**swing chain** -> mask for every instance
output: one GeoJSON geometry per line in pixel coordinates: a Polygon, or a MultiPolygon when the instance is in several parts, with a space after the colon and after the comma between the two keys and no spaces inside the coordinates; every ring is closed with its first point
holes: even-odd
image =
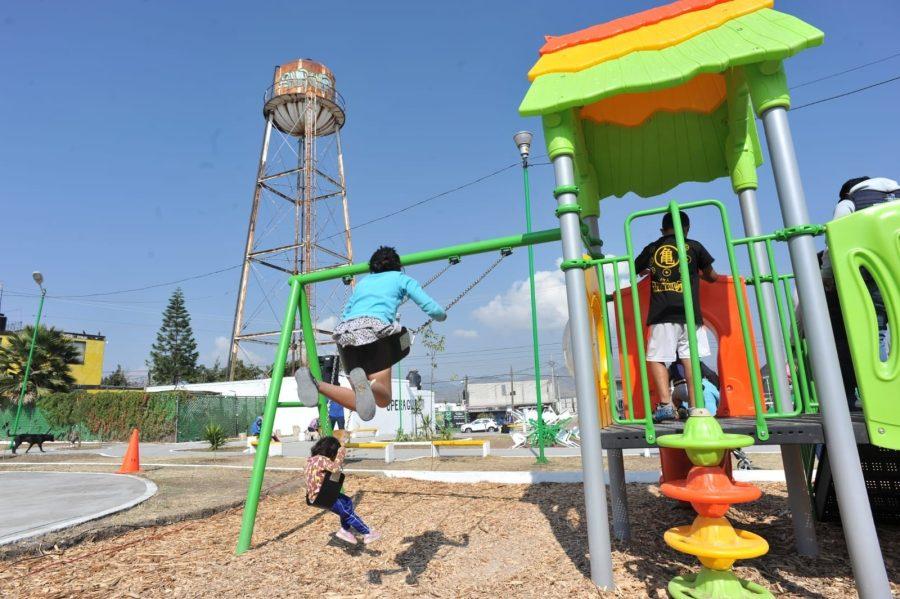
{"type": "MultiPolygon", "coordinates": [[[[448,311],[466,295],[488,276],[506,257],[512,254],[512,248],[502,248],[500,257],[496,260],[478,277],[460,293],[445,306],[445,311],[448,311]]],[[[417,333],[433,323],[434,319],[431,318],[412,331],[417,333]]]]}

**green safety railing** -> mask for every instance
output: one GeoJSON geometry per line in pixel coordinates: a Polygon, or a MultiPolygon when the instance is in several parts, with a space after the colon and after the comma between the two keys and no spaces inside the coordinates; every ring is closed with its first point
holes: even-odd
{"type": "MultiPolygon", "coordinates": [[[[795,311],[791,302],[793,274],[780,274],[776,265],[773,242],[786,240],[798,232],[786,230],[764,235],[733,239],[725,206],[715,199],[680,204],[673,201],[663,207],[634,212],[625,221],[626,255],[581,261],[577,266],[596,268],[601,297],[610,297],[602,270],[607,264],[618,272],[618,265],[625,263],[628,267],[629,283],[634,291],[637,287],[637,275],[634,265],[634,246],[630,227],[634,220],[667,212],[672,214],[679,262],[679,276],[684,294],[685,319],[687,326],[692,368],[690,384],[694,387],[697,406],[704,407],[701,383],[700,364],[697,347],[693,292],[690,284],[683,229],[679,219],[674,218],[678,211],[710,206],[718,210],[722,224],[741,328],[742,340],[747,358],[757,437],[765,441],[769,435],[766,419],[785,418],[818,411],[818,403],[809,370],[805,341],[801,336],[795,311]],[[757,375],[760,367],[751,334],[750,314],[745,295],[746,286],[753,287],[755,296],[766,362],[775,365],[774,346],[777,341],[783,344],[791,379],[790,402],[785,402],[781,383],[784,373],[778,368],[770,368],[773,402],[771,407],[766,405],[757,375]],[[778,322],[771,323],[764,308],[762,284],[772,284],[778,322]],[[735,249],[744,245],[748,251],[751,275],[743,278],[738,270],[735,249]],[[757,243],[764,248],[769,274],[763,274],[754,250],[757,243]],[[780,332],[780,341],[774,338],[780,332]]],[[[637,348],[628,347],[620,279],[615,275],[613,294],[620,355],[622,359],[622,380],[625,391],[621,411],[611,403],[611,419],[616,424],[643,425],[648,443],[655,443],[656,432],[652,418],[644,341],[643,320],[638,292],[631,292],[631,299],[637,348]],[[641,391],[640,400],[644,409],[644,417],[635,417],[631,369],[628,365],[629,351],[637,350],[641,391]]],[[[610,318],[607,310],[602,310],[609,389],[615,389],[615,358],[612,352],[610,318]]]]}
{"type": "MultiPolygon", "coordinates": [[[[691,379],[697,407],[705,407],[702,390],[702,379],[697,344],[693,294],[686,251],[684,230],[677,215],[682,210],[711,206],[717,209],[721,219],[732,278],[736,282],[741,280],[732,243],[726,207],[719,201],[710,199],[680,204],[676,202],[670,202],[664,207],[644,210],[633,213],[626,218],[625,225],[626,258],[629,269],[629,280],[632,290],[631,296],[643,397],[645,416],[641,419],[627,418],[622,420],[645,424],[645,439],[656,441],[650,408],[649,391],[643,342],[644,332],[634,262],[634,247],[631,226],[635,220],[668,212],[672,217],[679,263],[679,277],[682,284],[686,324],[691,362],[691,379]]],[[[740,286],[735,283],[734,287],[741,326],[742,338],[748,361],[751,389],[755,410],[757,437],[761,440],[768,440],[769,433],[765,420],[762,395],[758,379],[752,374],[760,371],[750,334],[748,311],[740,286]]],[[[624,359],[623,377],[628,374],[627,348],[624,335],[620,333],[620,350],[624,359]]],[[[617,314],[621,315],[621,297],[617,290],[617,314]]],[[[623,329],[623,321],[620,316],[618,329],[623,329]]],[[[629,396],[629,407],[633,405],[629,396]]],[[[626,381],[626,389],[630,389],[626,381]]]]}

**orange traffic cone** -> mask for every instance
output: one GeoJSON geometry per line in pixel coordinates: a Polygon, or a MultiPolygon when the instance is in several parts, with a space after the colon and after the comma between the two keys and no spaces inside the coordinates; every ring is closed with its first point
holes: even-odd
{"type": "Polygon", "coordinates": [[[132,432],[129,444],[123,460],[122,466],[116,473],[133,473],[140,472],[139,451],[139,430],[135,428],[132,432]]]}

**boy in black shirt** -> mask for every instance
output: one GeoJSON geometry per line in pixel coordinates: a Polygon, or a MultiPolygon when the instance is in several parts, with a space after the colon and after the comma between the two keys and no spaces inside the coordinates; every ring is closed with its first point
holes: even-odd
{"type": "MultiPolygon", "coordinates": [[[[670,392],[667,364],[679,360],[683,366],[686,381],[690,381],[692,376],[682,285],[680,277],[679,262],[671,213],[666,213],[662,219],[661,237],[645,247],[635,261],[635,269],[639,274],[649,272],[651,280],[649,311],[646,323],[651,328],[647,351],[648,368],[660,398],[660,403],[653,416],[655,422],[677,419],[670,392]]],[[[690,222],[687,214],[679,213],[684,233],[695,319],[697,326],[697,346],[699,357],[710,356],[708,337],[701,318],[699,287],[699,278],[713,282],[719,277],[712,266],[714,260],[701,243],[687,238],[690,222]]],[[[696,404],[693,385],[688,384],[689,402],[692,409],[696,404]]]]}

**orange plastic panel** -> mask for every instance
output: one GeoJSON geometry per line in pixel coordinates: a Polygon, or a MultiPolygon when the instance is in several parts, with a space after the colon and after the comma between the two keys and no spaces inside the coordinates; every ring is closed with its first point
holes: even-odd
{"type": "Polygon", "coordinates": [[[589,120],[599,124],[608,123],[621,126],[632,127],[640,125],[655,113],[662,111],[675,113],[685,111],[707,114],[717,109],[726,98],[725,76],[719,74],[701,74],[685,83],[674,87],[642,93],[616,95],[582,108],[579,114],[580,118],[589,120]]]}
{"type": "Polygon", "coordinates": [[[624,56],[633,52],[658,50],[679,44],[702,33],[719,27],[731,20],[773,6],[773,0],[732,0],[706,9],[686,13],[662,22],[641,27],[603,40],[584,43],[556,52],[542,55],[528,74],[530,80],[546,74],[557,72],[576,72],[624,56]]]}
{"type": "Polygon", "coordinates": [[[706,467],[696,466],[689,471],[687,478],[664,483],[660,487],[660,491],[666,496],[673,499],[690,502],[694,508],[701,516],[713,518],[724,517],[731,504],[749,502],[758,499],[761,495],[761,489],[749,483],[734,482],[724,471],[721,467],[706,467]]]}
{"type": "MultiPolygon", "coordinates": [[[[684,449],[667,448],[659,447],[660,457],[661,475],[659,480],[660,484],[687,478],[691,469],[695,467],[688,457],[684,449]]],[[[726,452],[719,467],[724,471],[729,478],[732,478],[732,462],[730,452],[726,452]]]]}
{"type": "Polygon", "coordinates": [[[606,39],[635,29],[660,22],[688,12],[701,10],[726,1],[727,0],[679,0],[670,4],[658,7],[627,16],[561,36],[546,36],[546,42],[540,50],[540,54],[547,54],[580,44],[606,39]]]}
{"type": "MultiPolygon", "coordinates": [[[[715,331],[718,336],[718,353],[717,370],[720,381],[720,401],[717,411],[717,417],[754,416],[755,412],[747,356],[744,348],[736,299],[731,276],[720,275],[715,283],[701,281],[700,287],[701,309],[704,324],[715,331]]],[[[642,418],[644,414],[642,399],[642,389],[639,372],[633,313],[631,306],[631,288],[622,289],[623,309],[628,348],[628,364],[624,362],[620,353],[620,368],[630,368],[635,417],[642,418]]],[[[645,322],[649,304],[649,279],[645,278],[637,285],[642,315],[645,322]]],[[[655,406],[659,400],[651,382],[651,406],[655,406]]],[[[751,327],[750,335],[754,351],[756,347],[755,335],[751,327]]],[[[649,327],[643,326],[645,345],[649,335],[649,327]]],[[[757,368],[755,374],[762,390],[762,378],[757,368]]],[[[749,306],[745,287],[742,286],[745,304],[749,306]]],[[[756,365],[760,364],[757,356],[756,365]]]]}

